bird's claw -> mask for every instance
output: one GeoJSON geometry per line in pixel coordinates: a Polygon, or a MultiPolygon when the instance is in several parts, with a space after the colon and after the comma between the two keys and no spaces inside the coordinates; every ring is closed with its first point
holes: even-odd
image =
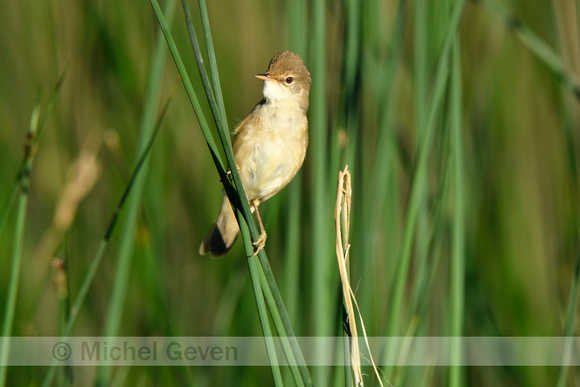
{"type": "MultiPolygon", "coordinates": [[[[226,177],[230,178],[232,174],[231,170],[229,168],[226,172],[226,177]]],[[[240,167],[237,164],[236,166],[238,173],[238,175],[241,171],[240,167]]],[[[219,182],[222,183],[223,181],[223,179],[220,179],[219,182]]]]}
{"type": "Polygon", "coordinates": [[[265,231],[263,231],[255,242],[251,242],[255,247],[254,253],[249,257],[251,257],[256,256],[265,246],[267,235],[265,231]]]}

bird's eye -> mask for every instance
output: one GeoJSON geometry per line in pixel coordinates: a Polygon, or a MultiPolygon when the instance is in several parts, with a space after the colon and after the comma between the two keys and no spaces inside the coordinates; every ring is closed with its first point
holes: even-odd
{"type": "Polygon", "coordinates": [[[291,84],[293,81],[293,77],[288,77],[285,79],[285,83],[287,84],[291,84]]]}

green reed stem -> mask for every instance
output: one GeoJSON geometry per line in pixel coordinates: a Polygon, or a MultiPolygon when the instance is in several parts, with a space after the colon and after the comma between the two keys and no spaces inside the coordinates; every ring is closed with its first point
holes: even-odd
{"type": "Polygon", "coordinates": [[[578,253],[574,270],[567,314],[564,330],[565,341],[561,359],[561,365],[558,377],[557,387],[565,387],[567,382],[570,365],[570,361],[574,340],[574,326],[578,303],[580,283],[580,253],[578,253]]]}
{"type": "MultiPolygon", "coordinates": [[[[337,304],[333,291],[331,278],[333,246],[331,241],[332,213],[328,198],[332,197],[329,183],[328,164],[328,131],[326,77],[327,71],[326,8],[326,0],[314,0],[312,4],[311,23],[311,63],[312,85],[310,97],[311,106],[310,111],[310,154],[313,165],[312,178],[312,222],[311,226],[312,256],[310,260],[312,264],[312,324],[314,336],[330,336],[333,331],[334,311],[337,304]]],[[[330,385],[329,376],[329,370],[325,367],[320,367],[316,370],[315,379],[315,385],[326,386],[330,385]]],[[[331,355],[330,348],[317,347],[314,354],[315,358],[326,358],[331,355]]]]}
{"type": "MultiPolygon", "coordinates": [[[[8,367],[6,366],[10,349],[10,338],[14,320],[22,260],[22,255],[24,240],[24,230],[28,200],[30,172],[33,160],[34,154],[30,146],[27,146],[24,166],[20,180],[20,192],[18,200],[17,213],[15,228],[13,251],[11,265],[10,278],[6,304],[4,314],[2,333],[4,339],[0,354],[0,386],[5,386],[8,367]]],[[[31,141],[36,136],[37,131],[39,107],[38,102],[33,111],[28,137],[31,141]]],[[[31,142],[26,143],[30,145],[31,142]]]]}
{"type": "MultiPolygon", "coordinates": [[[[151,3],[174,60],[203,133],[211,152],[225,187],[227,195],[234,207],[240,211],[235,214],[242,215],[249,229],[249,233],[241,234],[246,251],[253,250],[252,240],[257,240],[259,232],[251,213],[246,195],[237,170],[235,162],[228,128],[221,124],[220,115],[214,113],[217,129],[230,170],[230,175],[234,183],[235,191],[229,183],[228,176],[221,169],[224,165],[219,160],[213,139],[191,83],[169,29],[156,0],[151,0],[151,3]]],[[[288,340],[294,357],[298,359],[303,359],[292,329],[289,318],[286,312],[267,258],[265,251],[261,250],[258,256],[263,270],[268,288],[275,300],[275,308],[269,310],[273,317],[278,314],[274,320],[281,323],[276,328],[282,340],[288,340]]],[[[298,362],[299,373],[304,383],[308,385],[310,379],[308,371],[303,362],[298,362]]],[[[211,74],[217,74],[217,66],[212,48],[208,48],[208,56],[213,57],[209,62],[211,74]]],[[[207,17],[201,17],[205,36],[212,36],[209,32],[209,21],[207,17]]],[[[258,306],[258,311],[261,316],[261,323],[267,323],[267,311],[258,306]]],[[[219,89],[219,78],[213,75],[214,89],[219,89]]],[[[201,0],[200,5],[203,14],[205,6],[201,0]]],[[[196,40],[195,35],[189,35],[192,42],[196,40]]],[[[262,289],[254,289],[255,293],[268,290],[262,289]]],[[[277,381],[277,371],[273,368],[274,377],[277,381]]],[[[217,99],[220,94],[214,90],[214,95],[217,99]]],[[[253,285],[259,282],[251,280],[253,285]]],[[[218,106],[224,103],[217,101],[218,106]]],[[[267,332],[269,327],[263,327],[267,332]]],[[[249,272],[253,276],[253,271],[249,272]]]]}
{"type": "MultiPolygon", "coordinates": [[[[262,291],[263,287],[260,283],[259,266],[259,262],[256,256],[252,256],[253,252],[253,245],[251,244],[244,244],[246,254],[249,258],[247,260],[255,298],[258,310],[264,338],[271,369],[276,386],[283,386],[281,373],[269,321],[263,292],[262,291]]],[[[240,231],[244,240],[250,240],[249,230],[243,218],[240,215],[240,231]]]]}
{"type": "Polygon", "coordinates": [[[6,365],[10,349],[10,342],[9,338],[11,334],[14,320],[22,260],[24,237],[24,230],[30,181],[30,173],[36,151],[37,143],[49,113],[52,109],[57,95],[68,71],[67,66],[60,75],[41,117],[40,101],[38,101],[32,111],[29,129],[25,145],[25,154],[14,185],[9,196],[5,202],[0,220],[0,230],[4,223],[17,191],[20,187],[19,194],[14,239],[10,278],[2,330],[2,335],[5,339],[0,350],[0,387],[4,386],[6,382],[7,369],[6,365]]]}
{"type": "MultiPolygon", "coordinates": [[[[458,364],[462,357],[461,337],[463,333],[463,320],[465,299],[464,295],[465,291],[465,239],[464,188],[465,184],[463,167],[464,161],[462,126],[462,90],[461,80],[462,72],[460,60],[459,38],[456,38],[452,51],[450,87],[450,105],[451,149],[453,160],[454,190],[453,195],[454,203],[452,247],[450,282],[451,310],[451,326],[450,335],[458,338],[452,342],[451,353],[451,364],[458,364]]],[[[461,377],[461,366],[451,366],[449,385],[455,387],[463,385],[461,377]]]]}
{"type": "MultiPolygon", "coordinates": [[[[284,240],[285,244],[283,254],[283,277],[285,304],[289,316],[301,315],[299,311],[301,293],[300,280],[300,271],[302,260],[300,239],[302,234],[302,193],[304,173],[298,173],[286,189],[286,225],[287,229],[284,240]]],[[[287,30],[286,37],[290,50],[300,55],[307,61],[306,49],[307,19],[305,0],[287,0],[284,5],[287,30]]],[[[291,384],[290,376],[297,380],[295,367],[290,367],[290,373],[283,373],[285,384],[291,384]]],[[[304,380],[310,380],[310,375],[304,374],[304,380]]],[[[303,384],[301,378],[299,385],[303,384]]],[[[260,278],[265,280],[265,275],[260,278]]]]}
{"type": "MultiPolygon", "coordinates": [[[[67,65],[60,75],[52,91],[46,106],[44,109],[42,116],[37,117],[38,120],[36,132],[34,138],[28,140],[27,147],[34,149],[37,144],[47,118],[49,113],[52,111],[56,98],[64,81],[65,77],[68,72],[69,66],[67,65]]],[[[18,189],[21,184],[21,177],[25,170],[27,161],[25,157],[22,161],[13,184],[11,188],[10,192],[3,205],[0,214],[0,233],[3,227],[14,202],[18,189]]]]}
{"type": "MultiPolygon", "coordinates": [[[[225,109],[223,106],[223,98],[221,94],[221,88],[212,87],[210,80],[205,67],[204,61],[193,24],[190,11],[186,0],[181,1],[184,12],[190,40],[199,72],[209,105],[217,127],[223,127],[227,130],[228,126],[226,118],[225,109]]],[[[216,78],[219,85],[219,75],[214,75],[217,71],[212,71],[212,67],[216,64],[210,66],[211,75],[216,78]]],[[[208,44],[206,40],[206,45],[208,44]]]]}
{"type": "Polygon", "coordinates": [[[205,0],[200,0],[199,5],[201,17],[205,40],[210,71],[212,79],[213,87],[222,121],[226,130],[228,127],[226,113],[221,86],[213,42],[206,2],[205,0]]]}

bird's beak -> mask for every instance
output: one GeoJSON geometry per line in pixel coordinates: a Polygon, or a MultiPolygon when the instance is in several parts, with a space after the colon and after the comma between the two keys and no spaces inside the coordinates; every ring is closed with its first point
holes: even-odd
{"type": "Polygon", "coordinates": [[[275,79],[271,78],[270,78],[268,74],[256,74],[255,77],[264,81],[275,81],[275,79]]]}

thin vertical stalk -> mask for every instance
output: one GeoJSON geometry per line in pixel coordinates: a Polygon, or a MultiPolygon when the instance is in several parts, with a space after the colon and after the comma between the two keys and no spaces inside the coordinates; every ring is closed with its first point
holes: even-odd
{"type": "Polygon", "coordinates": [[[181,0],[183,11],[184,9],[185,18],[191,45],[197,64],[198,69],[209,105],[217,127],[224,127],[227,131],[228,125],[226,119],[225,111],[222,115],[221,106],[223,104],[223,99],[221,95],[221,87],[215,90],[219,89],[219,99],[214,94],[214,89],[211,84],[205,66],[204,61],[193,24],[190,11],[188,5],[187,0],[181,0]],[[221,100],[221,103],[217,102],[221,100]]]}
{"type": "Polygon", "coordinates": [[[6,381],[8,357],[10,349],[10,340],[14,319],[17,295],[21,269],[23,244],[24,238],[24,228],[28,198],[29,170],[26,170],[26,176],[21,179],[21,190],[18,201],[17,216],[15,226],[15,234],[13,251],[11,265],[10,279],[6,306],[4,316],[2,334],[4,338],[0,356],[0,386],[4,386],[6,381]]]}
{"type": "Polygon", "coordinates": [[[428,25],[427,20],[427,0],[414,0],[413,5],[413,29],[414,51],[413,74],[414,105],[415,113],[417,140],[417,150],[426,130],[425,124],[427,100],[427,74],[428,70],[427,47],[427,40],[428,34],[427,29],[428,25]]]}
{"type": "Polygon", "coordinates": [[[301,179],[303,174],[299,174],[294,180],[291,185],[287,187],[288,192],[287,213],[287,231],[285,236],[284,265],[283,273],[284,277],[286,306],[289,315],[295,315],[298,311],[298,304],[300,292],[300,288],[298,285],[300,282],[300,247],[299,242],[301,234],[300,229],[302,199],[301,192],[303,185],[301,179]]]}
{"type": "Polygon", "coordinates": [[[570,364],[570,356],[571,356],[574,339],[573,335],[574,331],[575,313],[576,315],[579,295],[580,275],[580,253],[578,253],[575,266],[570,293],[570,297],[564,331],[565,340],[561,360],[560,370],[557,383],[557,387],[562,387],[566,386],[570,364]]]}
{"type": "Polygon", "coordinates": [[[10,211],[17,196],[19,185],[19,179],[17,178],[14,182],[0,212],[0,232],[1,232],[10,211]]]}
{"type": "MultiPolygon", "coordinates": [[[[258,315],[260,319],[268,357],[270,362],[270,367],[273,375],[275,386],[283,386],[282,378],[274,344],[263,293],[261,284],[260,283],[260,276],[258,272],[259,268],[259,262],[256,256],[252,256],[253,252],[253,246],[250,244],[244,244],[246,255],[248,256],[247,263],[250,271],[253,290],[258,310],[264,311],[258,315]]],[[[240,231],[244,239],[249,239],[249,230],[243,218],[240,215],[240,231]]]]}
{"type": "MultiPolygon", "coordinates": [[[[299,172],[286,189],[286,208],[287,214],[285,242],[283,257],[284,266],[282,271],[284,280],[284,295],[287,312],[291,317],[299,313],[299,305],[301,293],[300,280],[300,270],[302,259],[300,243],[302,216],[302,194],[304,174],[299,172]]],[[[285,2],[285,10],[287,30],[286,40],[289,44],[290,50],[300,55],[308,62],[306,54],[306,7],[305,0],[292,0],[285,2]]],[[[284,373],[284,381],[289,384],[292,376],[296,381],[296,375],[284,373]]],[[[294,368],[290,368],[291,373],[294,368]]]]}
{"type": "MultiPolygon", "coordinates": [[[[30,149],[35,149],[47,118],[52,109],[53,109],[56,97],[64,81],[65,77],[68,72],[69,67],[67,66],[61,73],[53,89],[46,106],[42,115],[32,119],[39,121],[36,124],[36,132],[33,138],[29,138],[26,146],[30,149]]],[[[8,215],[16,197],[18,190],[21,185],[21,178],[23,175],[25,169],[31,167],[27,165],[27,154],[25,154],[9,194],[4,203],[0,215],[0,233],[4,225],[8,215]]],[[[35,111],[34,114],[39,114],[39,111],[35,111]]]]}
{"type": "Polygon", "coordinates": [[[291,323],[280,295],[264,249],[257,254],[260,261],[261,267],[260,275],[264,274],[261,280],[262,288],[268,304],[272,318],[287,357],[295,360],[290,363],[291,369],[297,365],[300,378],[296,379],[297,373],[293,370],[293,375],[295,375],[295,382],[298,384],[302,383],[307,386],[312,386],[312,381],[308,370],[306,367],[306,363],[295,336],[291,323]]]}
{"type": "Polygon", "coordinates": [[[461,118],[462,114],[461,70],[459,37],[456,37],[452,52],[450,90],[450,104],[451,152],[453,159],[453,188],[454,207],[450,285],[451,309],[451,324],[450,335],[454,337],[451,348],[451,364],[449,386],[456,387],[463,385],[461,378],[461,367],[457,365],[461,362],[462,355],[461,338],[463,331],[465,262],[464,188],[463,153],[463,142],[461,118]]]}
{"type": "MultiPolygon", "coordinates": [[[[311,386],[312,382],[305,366],[305,361],[298,347],[292,331],[286,329],[280,313],[271,313],[271,316],[280,338],[280,342],[296,385],[301,386],[311,386]]],[[[263,266],[258,266],[258,272],[262,289],[267,303],[270,310],[277,310],[277,303],[272,291],[270,289],[268,281],[263,266]]]]}
{"type": "MultiPolygon", "coordinates": [[[[302,199],[301,191],[302,192],[304,173],[299,173],[287,188],[287,231],[285,241],[286,244],[284,252],[284,268],[283,273],[284,277],[286,305],[289,315],[294,315],[297,311],[300,294],[298,285],[300,281],[300,267],[301,259],[299,242],[301,235],[300,230],[302,199]]],[[[305,55],[306,49],[306,7],[305,0],[294,0],[286,2],[285,7],[287,30],[286,40],[290,46],[290,50],[297,53],[307,60],[305,55]]]]}
{"type": "Polygon", "coordinates": [[[285,9],[287,32],[286,40],[291,50],[304,57],[306,46],[307,25],[306,24],[307,17],[306,6],[306,0],[285,0],[285,9]]]}
{"type": "MultiPolygon", "coordinates": [[[[422,142],[425,141],[427,113],[428,93],[427,85],[429,64],[429,58],[427,48],[427,40],[430,35],[433,41],[433,30],[429,28],[429,23],[427,9],[429,3],[425,0],[415,0],[413,9],[414,23],[413,27],[414,47],[414,60],[413,64],[414,88],[415,129],[416,135],[415,149],[417,153],[421,148],[422,142]]],[[[428,248],[429,243],[426,237],[429,223],[428,193],[429,181],[429,174],[425,174],[423,179],[416,181],[417,186],[417,192],[419,192],[419,209],[417,221],[417,229],[415,234],[416,254],[417,267],[424,270],[426,267],[428,248]]],[[[433,8],[441,5],[433,3],[433,8]]]]}
{"type": "Polygon", "coordinates": [[[21,268],[24,239],[24,230],[28,200],[30,177],[30,172],[34,158],[35,150],[33,146],[34,141],[38,133],[40,109],[40,103],[38,100],[32,112],[30,125],[25,146],[25,153],[23,167],[20,173],[20,191],[18,200],[16,221],[14,235],[14,241],[9,284],[3,322],[2,335],[4,338],[3,344],[0,350],[0,387],[5,386],[8,366],[7,366],[10,349],[10,338],[14,321],[21,268]]]}
{"type": "MultiPolygon", "coordinates": [[[[312,253],[312,291],[313,295],[312,306],[312,323],[314,336],[330,336],[332,331],[332,317],[336,314],[327,312],[336,302],[330,285],[331,259],[330,228],[332,219],[328,197],[329,191],[328,187],[327,158],[327,133],[328,123],[327,118],[326,65],[327,61],[326,20],[326,0],[314,0],[312,4],[311,45],[312,61],[312,82],[310,120],[311,145],[310,150],[313,165],[312,217],[311,231],[313,248],[312,253]]],[[[315,384],[321,386],[329,386],[329,369],[319,367],[315,375],[315,384]]],[[[329,348],[317,347],[315,351],[316,358],[324,358],[331,355],[329,348]]]]}
{"type": "MultiPolygon", "coordinates": [[[[360,102],[359,73],[362,61],[361,54],[362,50],[361,45],[362,4],[360,0],[347,0],[344,5],[345,23],[342,81],[343,92],[341,97],[342,103],[337,121],[338,127],[333,136],[332,148],[335,154],[338,149],[343,154],[336,158],[338,162],[329,164],[338,170],[342,165],[348,165],[353,172],[359,170],[358,159],[356,153],[363,141],[363,130],[360,124],[359,112],[361,103],[360,102]],[[335,133],[344,128],[346,135],[346,144],[340,144],[335,133]]],[[[328,170],[329,175],[337,174],[336,170],[328,170]]]]}
{"type": "MultiPolygon", "coordinates": [[[[62,331],[62,337],[66,337],[70,335],[72,328],[78,317],[79,312],[83,305],[91,285],[94,279],[108,245],[109,240],[106,236],[100,242],[89,268],[82,283],[77,296],[71,310],[67,323],[62,331]]],[[[55,359],[50,366],[42,384],[42,387],[47,387],[51,386],[57,366],[57,360],[55,359]]],[[[114,214],[107,231],[106,235],[111,234],[116,222],[115,222],[117,214],[114,214]]]]}
{"type": "MultiPolygon", "coordinates": [[[[342,96],[343,106],[341,109],[339,125],[345,128],[347,138],[344,159],[339,161],[339,165],[345,164],[350,166],[354,172],[357,168],[357,159],[355,156],[358,144],[361,138],[360,132],[362,132],[358,124],[359,120],[359,96],[358,79],[361,60],[361,4],[360,0],[349,0],[345,2],[345,8],[344,12],[346,17],[344,50],[343,59],[343,85],[344,91],[342,96]]],[[[340,144],[333,144],[335,149],[340,149],[340,144]]],[[[335,173],[335,170],[329,173],[335,173]]]]}
{"type": "Polygon", "coordinates": [[[219,73],[217,69],[217,63],[212,39],[208,13],[205,0],[199,0],[199,4],[204,34],[208,57],[209,64],[213,87],[222,121],[225,128],[228,128],[227,119],[219,77],[219,73]]]}
{"type": "MultiPolygon", "coordinates": [[[[57,276],[63,279],[66,283],[59,282],[56,290],[59,298],[59,309],[62,313],[59,313],[58,331],[60,336],[64,338],[64,330],[71,314],[70,279],[69,260],[54,258],[53,263],[54,276],[57,276]]],[[[60,375],[61,377],[61,381],[57,381],[58,385],[72,385],[74,377],[73,376],[73,370],[71,366],[62,367],[60,375]]],[[[69,256],[71,254],[65,254],[65,256],[69,256]]]]}

